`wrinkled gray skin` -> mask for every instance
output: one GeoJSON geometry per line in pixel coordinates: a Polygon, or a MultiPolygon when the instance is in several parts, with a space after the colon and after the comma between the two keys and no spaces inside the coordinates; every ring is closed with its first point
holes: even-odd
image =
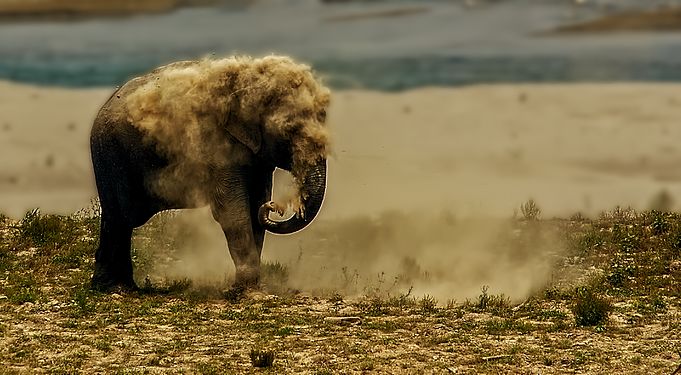
{"type": "Polygon", "coordinates": [[[275,167],[290,171],[292,163],[292,148],[290,143],[271,134],[262,128],[260,148],[253,149],[245,144],[227,126],[221,135],[225,142],[223,162],[218,165],[197,164],[190,169],[194,172],[173,181],[175,193],[167,196],[152,188],[169,163],[168,158],[160,153],[156,144],[147,137],[133,124],[129,123],[125,105],[125,97],[154,77],[153,72],[148,75],[132,80],[115,92],[102,108],[95,120],[91,133],[91,153],[97,187],[101,205],[101,235],[95,258],[95,269],[91,285],[96,290],[136,289],[131,258],[131,237],[133,229],[143,225],[155,214],[163,210],[194,207],[202,200],[211,207],[213,217],[221,226],[228,243],[229,251],[236,267],[235,288],[243,289],[257,286],[260,272],[260,258],[266,229],[277,234],[287,234],[300,230],[310,223],[321,207],[326,185],[326,160],[321,156],[317,165],[310,168],[303,182],[303,195],[304,216],[295,216],[280,222],[269,219],[268,214],[278,206],[271,201],[272,177],[275,167]]]}

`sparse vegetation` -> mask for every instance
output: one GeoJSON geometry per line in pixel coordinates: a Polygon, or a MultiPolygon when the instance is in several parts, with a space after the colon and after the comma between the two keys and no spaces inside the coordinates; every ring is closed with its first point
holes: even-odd
{"type": "MultiPolygon", "coordinates": [[[[43,215],[33,210],[20,220],[0,219],[0,361],[8,372],[109,373],[250,373],[254,367],[273,373],[403,372],[512,373],[516,371],[550,373],[602,373],[617,372],[636,373],[641,367],[670,374],[679,363],[681,316],[681,214],[658,211],[639,212],[618,208],[593,220],[585,218],[544,220],[531,213],[532,223],[520,221],[503,240],[512,244],[504,248],[518,257],[528,256],[533,240],[547,230],[560,232],[566,253],[556,254],[550,282],[523,301],[515,301],[483,284],[477,295],[461,303],[441,301],[430,295],[415,294],[410,285],[432,279],[416,258],[406,257],[400,262],[401,275],[393,281],[379,274],[375,286],[360,296],[345,294],[340,289],[317,295],[299,294],[287,287],[291,271],[286,263],[262,262],[262,276],[266,292],[226,301],[221,290],[194,284],[189,279],[174,280],[163,286],[152,285],[139,293],[103,294],[88,289],[97,237],[97,210],[70,216],[43,215]]],[[[168,237],[167,221],[161,216],[156,223],[140,232],[135,261],[145,266],[164,260],[158,253],[148,254],[146,238],[153,238],[155,231],[164,242],[152,250],[158,252],[178,244],[182,239],[168,237]]],[[[339,279],[353,286],[359,276],[346,268],[339,279]]],[[[369,237],[361,224],[355,231],[369,237]]],[[[363,243],[349,240],[348,247],[363,243]]]]}

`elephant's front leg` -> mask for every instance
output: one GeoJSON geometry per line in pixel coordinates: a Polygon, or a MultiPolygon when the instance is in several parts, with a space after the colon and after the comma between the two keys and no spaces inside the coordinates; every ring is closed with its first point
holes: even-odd
{"type": "Polygon", "coordinates": [[[221,225],[226,238],[231,256],[236,269],[235,288],[245,288],[256,287],[259,281],[260,271],[260,253],[253,230],[253,222],[251,216],[250,201],[247,186],[242,180],[232,181],[228,184],[229,188],[218,188],[211,206],[214,219],[221,225]]]}

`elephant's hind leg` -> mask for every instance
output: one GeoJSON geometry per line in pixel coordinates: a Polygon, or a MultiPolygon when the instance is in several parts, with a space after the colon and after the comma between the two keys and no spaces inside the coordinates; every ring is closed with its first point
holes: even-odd
{"type": "Polygon", "coordinates": [[[131,246],[132,227],[126,225],[118,219],[102,215],[100,230],[100,242],[95,255],[95,270],[91,282],[92,288],[103,291],[107,291],[117,287],[121,287],[133,290],[137,288],[133,279],[133,266],[130,252],[131,246]]]}
{"type": "Polygon", "coordinates": [[[99,142],[94,144],[92,155],[96,181],[102,209],[100,231],[100,240],[95,256],[95,269],[91,284],[94,289],[103,290],[110,290],[115,287],[122,287],[126,289],[135,289],[131,253],[131,238],[136,219],[139,215],[140,211],[134,202],[146,202],[142,199],[135,199],[133,186],[142,184],[137,182],[129,167],[130,163],[124,153],[110,144],[111,140],[104,140],[109,142],[99,142]]]}
{"type": "Polygon", "coordinates": [[[129,290],[138,290],[133,278],[133,266],[131,252],[132,233],[134,228],[140,227],[148,221],[153,215],[162,210],[164,206],[160,203],[140,192],[129,201],[138,203],[135,210],[129,210],[132,216],[125,217],[108,213],[103,209],[100,230],[100,243],[95,255],[95,270],[92,280],[92,287],[101,290],[109,290],[115,287],[122,287],[129,290]]]}

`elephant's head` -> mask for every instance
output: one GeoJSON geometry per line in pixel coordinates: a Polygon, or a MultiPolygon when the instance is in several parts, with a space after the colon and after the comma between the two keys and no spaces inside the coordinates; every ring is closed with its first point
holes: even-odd
{"type": "MultiPolygon", "coordinates": [[[[320,209],[326,186],[326,159],[329,151],[328,132],[325,126],[326,111],[329,104],[329,90],[317,80],[309,67],[282,56],[270,56],[263,58],[237,57],[222,59],[206,59],[196,62],[179,62],[157,69],[146,80],[141,80],[130,93],[124,95],[125,105],[122,115],[144,133],[171,162],[170,174],[175,177],[158,188],[162,196],[173,190],[175,181],[203,172],[196,165],[219,165],[232,160],[232,144],[236,141],[246,146],[263,165],[278,167],[291,172],[298,184],[300,207],[297,214],[285,221],[273,221],[268,216],[271,211],[282,211],[279,205],[269,202],[261,207],[258,220],[270,232],[284,234],[298,231],[310,223],[320,209]],[[233,139],[225,140],[225,130],[233,139]]],[[[210,172],[199,178],[211,179],[210,172]]],[[[198,203],[205,199],[200,191],[198,203]]],[[[175,194],[185,194],[183,189],[175,194]]]]}
{"type": "Polygon", "coordinates": [[[257,61],[251,74],[246,74],[242,69],[233,87],[243,87],[242,91],[233,97],[231,113],[236,114],[241,118],[228,120],[228,129],[232,135],[246,145],[261,159],[275,166],[290,172],[296,180],[301,204],[296,214],[285,221],[276,221],[269,218],[269,214],[273,211],[283,212],[283,206],[270,201],[262,205],[259,211],[258,220],[268,231],[278,234],[288,234],[300,230],[310,223],[320,210],[326,189],[327,156],[329,152],[329,140],[328,131],[325,125],[326,113],[329,103],[329,90],[319,83],[307,66],[294,63],[290,59],[281,57],[268,57],[257,61]]]}

